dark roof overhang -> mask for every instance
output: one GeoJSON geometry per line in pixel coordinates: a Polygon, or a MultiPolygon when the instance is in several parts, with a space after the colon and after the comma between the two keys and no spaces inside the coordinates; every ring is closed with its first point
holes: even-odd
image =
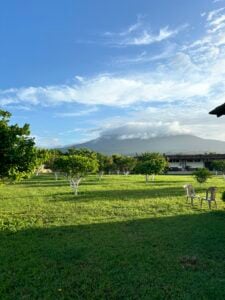
{"type": "Polygon", "coordinates": [[[225,115],[225,103],[223,104],[222,105],[217,107],[208,113],[210,114],[217,115],[217,117],[222,117],[220,116],[225,115]]]}

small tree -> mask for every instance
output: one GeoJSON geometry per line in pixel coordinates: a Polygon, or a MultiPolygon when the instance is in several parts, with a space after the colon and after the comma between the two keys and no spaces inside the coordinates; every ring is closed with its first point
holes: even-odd
{"type": "Polygon", "coordinates": [[[57,169],[65,174],[68,179],[69,177],[70,185],[74,191],[75,195],[79,194],[78,193],[78,188],[81,181],[83,177],[84,177],[89,173],[95,173],[98,169],[98,164],[97,160],[89,157],[87,157],[80,155],[64,155],[57,158],[54,163],[55,169],[57,169]]]}
{"type": "Polygon", "coordinates": [[[193,174],[195,178],[200,184],[205,183],[208,179],[212,177],[212,175],[209,170],[205,168],[201,168],[201,169],[196,170],[193,174]]]}
{"type": "Polygon", "coordinates": [[[143,154],[137,157],[138,161],[135,169],[136,173],[143,174],[145,175],[146,179],[146,184],[149,180],[149,175],[152,175],[154,181],[154,176],[162,173],[166,168],[168,164],[164,156],[158,153],[143,153],[143,154]]]}
{"type": "Polygon", "coordinates": [[[213,169],[217,171],[222,172],[223,175],[225,172],[225,160],[215,160],[217,161],[213,161],[212,164],[213,169]]]}
{"type": "Polygon", "coordinates": [[[54,172],[55,179],[57,182],[58,178],[58,173],[61,172],[61,165],[62,161],[59,158],[63,155],[61,151],[59,150],[49,150],[49,155],[48,159],[45,163],[45,167],[49,168],[50,169],[54,172]]]}
{"type": "Polygon", "coordinates": [[[36,149],[36,168],[35,173],[36,171],[36,176],[38,176],[40,172],[43,168],[44,167],[44,163],[46,163],[49,159],[51,155],[50,151],[46,149],[36,149]]]}
{"type": "Polygon", "coordinates": [[[117,172],[117,174],[121,174],[119,173],[121,172],[126,175],[127,175],[133,170],[136,165],[136,159],[133,157],[121,155],[116,155],[116,154],[112,156],[113,160],[114,171],[115,169],[117,172]]]}
{"type": "Polygon", "coordinates": [[[104,155],[100,153],[97,153],[97,158],[99,166],[99,180],[101,180],[103,175],[106,171],[108,173],[112,170],[113,166],[113,161],[112,157],[104,155]]]}
{"type": "Polygon", "coordinates": [[[135,158],[134,157],[126,156],[122,156],[120,162],[120,170],[125,174],[123,175],[128,175],[135,167],[137,162],[135,158]]]}

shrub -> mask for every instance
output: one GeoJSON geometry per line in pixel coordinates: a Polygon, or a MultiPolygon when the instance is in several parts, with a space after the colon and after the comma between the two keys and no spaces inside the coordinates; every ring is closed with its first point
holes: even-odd
{"type": "Polygon", "coordinates": [[[204,183],[212,176],[209,170],[205,168],[200,169],[196,170],[193,174],[196,180],[200,183],[204,183]]]}
{"type": "Polygon", "coordinates": [[[225,190],[222,194],[222,200],[225,201],[225,190]]]}

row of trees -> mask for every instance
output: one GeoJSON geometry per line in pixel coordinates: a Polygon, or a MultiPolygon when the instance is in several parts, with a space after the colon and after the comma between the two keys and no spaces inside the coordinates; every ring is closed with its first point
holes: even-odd
{"type": "Polygon", "coordinates": [[[167,165],[166,159],[161,155],[157,153],[145,153],[135,157],[119,155],[106,156],[102,154],[91,151],[87,149],[69,149],[66,153],[58,152],[52,152],[52,155],[46,165],[49,168],[55,173],[56,181],[59,173],[67,177],[76,195],[78,192],[79,183],[81,182],[82,178],[91,173],[98,173],[100,181],[104,173],[110,174],[113,172],[119,174],[121,173],[127,175],[131,172],[139,174],[144,174],[148,183],[149,179],[149,175],[152,175],[154,181],[154,176],[164,172],[167,165]]]}
{"type": "Polygon", "coordinates": [[[70,149],[65,153],[58,150],[52,150],[38,149],[35,145],[35,141],[30,135],[29,123],[21,127],[17,124],[11,126],[10,121],[11,114],[6,111],[0,110],[0,180],[10,179],[12,181],[26,178],[35,173],[38,174],[43,164],[54,172],[57,179],[59,173],[64,174],[69,180],[76,194],[80,182],[83,177],[90,173],[98,173],[100,180],[105,172],[109,174],[113,172],[118,174],[122,173],[127,175],[131,172],[146,175],[146,183],[149,179],[149,175],[154,175],[162,173],[167,166],[167,161],[163,156],[157,153],[145,153],[135,157],[116,155],[108,156],[85,149],[70,149]]]}
{"type": "MultiPolygon", "coordinates": [[[[11,125],[10,120],[11,114],[6,111],[0,110],[0,180],[8,179],[15,180],[20,180],[28,177],[36,172],[37,176],[43,164],[55,173],[56,180],[59,173],[65,175],[74,191],[77,195],[79,184],[82,178],[90,173],[94,174],[98,173],[100,181],[104,173],[110,174],[111,173],[123,174],[127,175],[131,172],[138,174],[144,174],[148,183],[150,174],[153,181],[155,175],[163,173],[167,169],[168,164],[164,156],[158,153],[144,153],[133,157],[121,155],[116,155],[108,156],[86,149],[70,149],[65,153],[58,150],[51,150],[39,149],[35,146],[35,142],[31,135],[28,123],[21,127],[17,125],[11,125]]],[[[212,164],[215,170],[225,173],[225,161],[216,161],[212,164]]]]}

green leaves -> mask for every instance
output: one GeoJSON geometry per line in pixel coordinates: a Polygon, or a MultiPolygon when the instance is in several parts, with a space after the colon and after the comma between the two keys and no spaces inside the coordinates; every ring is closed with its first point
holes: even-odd
{"type": "Polygon", "coordinates": [[[98,160],[91,157],[87,157],[82,155],[61,155],[54,160],[53,166],[54,170],[65,173],[69,176],[73,178],[74,177],[82,177],[88,174],[89,173],[95,173],[98,169],[98,160]]]}
{"type": "Polygon", "coordinates": [[[224,174],[225,170],[225,160],[217,160],[212,162],[212,167],[217,171],[223,172],[224,174]]]}
{"type": "Polygon", "coordinates": [[[207,181],[208,179],[212,177],[212,175],[208,169],[204,168],[196,170],[193,174],[195,178],[199,183],[203,183],[207,181]]]}
{"type": "Polygon", "coordinates": [[[21,127],[18,126],[18,124],[13,125],[9,125],[11,114],[6,111],[0,110],[0,168],[0,179],[19,180],[26,177],[33,172],[35,168],[36,154],[35,144],[34,139],[29,136],[30,132],[29,125],[25,124],[21,127]]]}
{"type": "Polygon", "coordinates": [[[148,175],[156,174],[155,175],[159,174],[163,172],[167,166],[167,162],[165,158],[165,157],[158,153],[143,153],[143,154],[137,157],[138,161],[137,165],[135,169],[136,173],[148,175]]]}

